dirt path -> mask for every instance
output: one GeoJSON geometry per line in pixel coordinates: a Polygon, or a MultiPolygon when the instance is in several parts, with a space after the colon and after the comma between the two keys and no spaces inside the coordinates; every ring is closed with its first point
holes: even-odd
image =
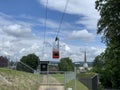
{"type": "MultiPolygon", "coordinates": [[[[49,76],[49,84],[51,84],[51,85],[40,85],[40,86],[38,90],[64,90],[64,86],[63,85],[54,85],[54,84],[60,84],[59,81],[57,81],[54,77],[51,76],[49,76]],[[52,85],[53,84],[53,85],[52,85]]],[[[48,81],[47,81],[48,79],[46,75],[43,76],[43,81],[42,84],[45,84],[48,83],[48,81]]]]}

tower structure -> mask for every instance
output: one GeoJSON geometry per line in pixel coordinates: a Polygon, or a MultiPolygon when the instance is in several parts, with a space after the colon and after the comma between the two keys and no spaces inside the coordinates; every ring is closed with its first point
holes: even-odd
{"type": "Polygon", "coordinates": [[[87,60],[86,51],[84,53],[84,62],[83,66],[86,71],[88,68],[87,60]]]}

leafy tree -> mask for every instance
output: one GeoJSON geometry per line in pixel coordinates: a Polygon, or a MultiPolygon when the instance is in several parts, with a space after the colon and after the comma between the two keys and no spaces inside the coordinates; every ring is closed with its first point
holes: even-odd
{"type": "Polygon", "coordinates": [[[120,41],[117,41],[117,42],[115,41],[118,40],[120,40],[120,30],[119,32],[120,26],[120,0],[97,0],[96,3],[96,8],[99,12],[100,10],[100,15],[101,17],[98,23],[98,28],[97,33],[99,34],[103,34],[102,39],[103,37],[103,41],[108,44],[112,42],[113,43],[114,41],[114,43],[116,42],[116,44],[118,42],[120,43],[120,41]]]}
{"type": "Polygon", "coordinates": [[[62,58],[59,63],[58,66],[60,71],[73,71],[74,70],[74,66],[71,59],[68,57],[64,58],[62,58]]]}
{"type": "Polygon", "coordinates": [[[0,67],[7,67],[8,65],[8,61],[7,57],[0,56],[0,67]]]}
{"type": "Polygon", "coordinates": [[[110,74],[107,70],[106,72],[106,65],[104,57],[104,53],[99,54],[101,55],[96,56],[93,62],[93,71],[97,73],[99,73],[100,78],[100,82],[101,81],[103,86],[108,87],[110,87],[112,85],[110,79],[110,74]],[[109,83],[108,84],[108,82],[109,82],[109,83]]]}
{"type": "Polygon", "coordinates": [[[39,57],[34,54],[30,54],[26,56],[23,56],[20,60],[20,61],[17,65],[17,69],[20,70],[28,72],[33,72],[33,70],[37,70],[37,68],[39,64],[39,57]]]}
{"type": "Polygon", "coordinates": [[[97,32],[98,34],[102,34],[102,40],[105,44],[106,43],[107,48],[106,49],[104,55],[105,65],[105,69],[102,74],[102,78],[101,79],[102,83],[105,87],[114,88],[120,89],[120,82],[119,84],[120,80],[120,0],[97,0],[96,3],[96,8],[100,13],[101,18],[99,19],[98,23],[98,27],[97,32]]]}
{"type": "Polygon", "coordinates": [[[93,62],[93,71],[97,73],[100,73],[103,69],[104,71],[104,64],[105,64],[104,60],[103,56],[104,58],[104,53],[101,53],[101,55],[96,56],[93,62]]]}

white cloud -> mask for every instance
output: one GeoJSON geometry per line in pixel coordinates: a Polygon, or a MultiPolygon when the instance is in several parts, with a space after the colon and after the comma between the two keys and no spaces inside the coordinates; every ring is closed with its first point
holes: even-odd
{"type": "MultiPolygon", "coordinates": [[[[84,1],[78,0],[69,0],[68,6],[66,11],[65,13],[71,14],[75,14],[80,16],[81,14],[83,17],[81,21],[81,19],[77,21],[78,24],[82,24],[86,26],[88,30],[89,29],[96,29],[97,19],[98,21],[99,16],[97,10],[95,10],[95,0],[82,0],[84,1]]],[[[59,1],[53,0],[48,0],[48,6],[46,6],[50,9],[55,10],[62,12],[64,11],[65,5],[67,1],[68,0],[57,0],[59,1]]],[[[45,7],[46,5],[46,0],[38,0],[40,4],[44,5],[45,7]]]]}
{"type": "Polygon", "coordinates": [[[20,53],[22,53],[27,49],[23,48],[18,52],[20,53]]]}
{"type": "MultiPolygon", "coordinates": [[[[53,21],[49,19],[47,19],[46,22],[46,27],[53,28],[58,28],[59,23],[58,25],[58,23],[53,21]]],[[[45,24],[45,20],[43,19],[38,19],[39,22],[44,25],[45,24]]]]}
{"type": "MultiPolygon", "coordinates": [[[[24,55],[31,54],[29,53],[34,53],[39,56],[41,60],[53,60],[52,57],[52,51],[53,41],[51,40],[54,40],[53,37],[45,40],[48,40],[43,43],[43,39],[42,34],[38,37],[39,36],[34,37],[33,34],[32,27],[29,23],[13,20],[9,20],[9,16],[7,16],[7,20],[5,17],[1,16],[0,17],[0,37],[0,51],[1,49],[0,55],[9,55],[11,57],[16,57],[16,56],[20,58],[24,55]],[[43,44],[45,44],[44,50],[44,54],[43,51],[43,44]],[[31,37],[28,36],[32,35],[31,36],[31,37]],[[24,38],[21,38],[22,37],[24,38]]],[[[83,51],[84,51],[86,47],[82,46],[78,46],[80,47],[74,45],[74,47],[72,44],[68,44],[61,40],[62,36],[60,39],[60,56],[63,57],[68,57],[68,56],[74,61],[83,61],[84,55],[83,51]]],[[[94,35],[86,30],[81,30],[77,31],[78,30],[71,32],[66,31],[65,32],[69,33],[71,37],[69,38],[73,39],[77,39],[83,40],[90,41],[94,39],[94,35]]],[[[96,55],[97,55],[103,51],[104,50],[94,46],[86,49],[87,51],[87,55],[88,61],[92,61],[96,55]]],[[[52,27],[57,27],[58,24],[52,21],[48,20],[47,24],[52,27]]],[[[51,35],[53,32],[55,36],[55,31],[53,30],[48,30],[50,31],[46,32],[47,34],[51,35]]],[[[64,34],[64,31],[62,31],[61,30],[61,34],[64,34]]]]}
{"type": "Polygon", "coordinates": [[[70,50],[69,44],[68,46],[66,43],[61,43],[60,46],[61,47],[63,51],[68,52],[70,52],[71,48],[70,50]]]}
{"type": "Polygon", "coordinates": [[[11,54],[5,51],[2,51],[2,55],[5,56],[10,56],[11,54]]]}
{"type": "Polygon", "coordinates": [[[75,40],[78,39],[76,40],[81,40],[86,42],[93,41],[95,37],[94,36],[91,32],[90,34],[87,30],[81,30],[77,31],[73,31],[70,35],[69,33],[69,39],[75,40]]]}
{"type": "Polygon", "coordinates": [[[13,45],[9,42],[11,41],[4,41],[3,43],[3,47],[7,47],[9,48],[13,45]]]}
{"type": "Polygon", "coordinates": [[[75,46],[71,45],[67,45],[66,43],[63,43],[63,47],[60,48],[60,52],[62,52],[60,54],[61,58],[65,57],[69,57],[74,61],[72,62],[84,61],[84,51],[88,52],[87,53],[87,61],[89,62],[94,60],[94,58],[102,52],[104,51],[104,48],[102,48],[91,46],[78,46],[80,47],[73,45],[75,46]],[[65,50],[65,46],[69,47],[69,51],[66,50],[65,52],[64,48],[65,50]]]}
{"type": "Polygon", "coordinates": [[[88,16],[84,17],[80,20],[75,23],[77,24],[81,24],[85,25],[87,29],[92,29],[90,30],[95,29],[95,31],[97,27],[97,23],[98,19],[94,17],[86,17],[88,16]]]}
{"type": "Polygon", "coordinates": [[[38,49],[36,44],[35,43],[39,44],[37,45],[41,47],[42,47],[42,45],[40,41],[40,40],[42,41],[41,39],[37,39],[40,37],[36,37],[32,34],[34,34],[32,31],[32,27],[30,23],[25,22],[17,20],[15,20],[10,16],[5,14],[1,14],[0,12],[0,35],[1,33],[0,38],[0,55],[9,55],[11,57],[15,57],[17,54],[17,57],[22,57],[20,56],[24,55],[34,52],[32,53],[39,51],[39,49],[38,49]],[[23,52],[27,51],[25,50],[28,49],[28,52],[26,53],[23,52]],[[23,53],[21,53],[22,51],[23,53]]]}
{"type": "Polygon", "coordinates": [[[8,25],[12,23],[11,21],[7,20],[7,17],[6,19],[2,16],[0,14],[0,26],[2,27],[4,25],[8,25]]]}
{"type": "Polygon", "coordinates": [[[18,24],[14,24],[12,25],[4,26],[3,29],[3,31],[9,35],[11,35],[17,37],[25,37],[32,36],[31,31],[31,29],[18,24]]]}
{"type": "MultiPolygon", "coordinates": [[[[57,31],[59,27],[60,23],[57,22],[53,20],[49,19],[47,19],[46,22],[46,27],[54,29],[57,31]]],[[[63,22],[62,25],[62,29],[65,28],[65,29],[69,27],[70,27],[72,26],[68,23],[63,22]]],[[[45,20],[43,19],[38,19],[38,20],[41,24],[42,25],[44,26],[45,22],[45,20]]]]}
{"type": "Polygon", "coordinates": [[[32,24],[21,21],[15,20],[14,19],[13,17],[0,12],[0,33],[9,35],[10,36],[19,37],[23,37],[23,38],[31,36],[32,38],[33,35],[32,34],[31,25],[32,24]]]}

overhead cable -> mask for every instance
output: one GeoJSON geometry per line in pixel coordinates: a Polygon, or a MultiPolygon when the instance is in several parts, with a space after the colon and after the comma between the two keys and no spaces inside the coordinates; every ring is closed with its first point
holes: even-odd
{"type": "Polygon", "coordinates": [[[62,16],[60,22],[56,36],[57,38],[60,32],[63,21],[65,14],[66,11],[68,6],[69,0],[67,0],[65,6],[62,16]]]}
{"type": "Polygon", "coordinates": [[[47,22],[47,10],[48,0],[46,0],[45,12],[45,16],[44,27],[44,34],[43,47],[43,56],[44,54],[44,50],[46,38],[46,30],[47,26],[46,28],[47,22]]]}

